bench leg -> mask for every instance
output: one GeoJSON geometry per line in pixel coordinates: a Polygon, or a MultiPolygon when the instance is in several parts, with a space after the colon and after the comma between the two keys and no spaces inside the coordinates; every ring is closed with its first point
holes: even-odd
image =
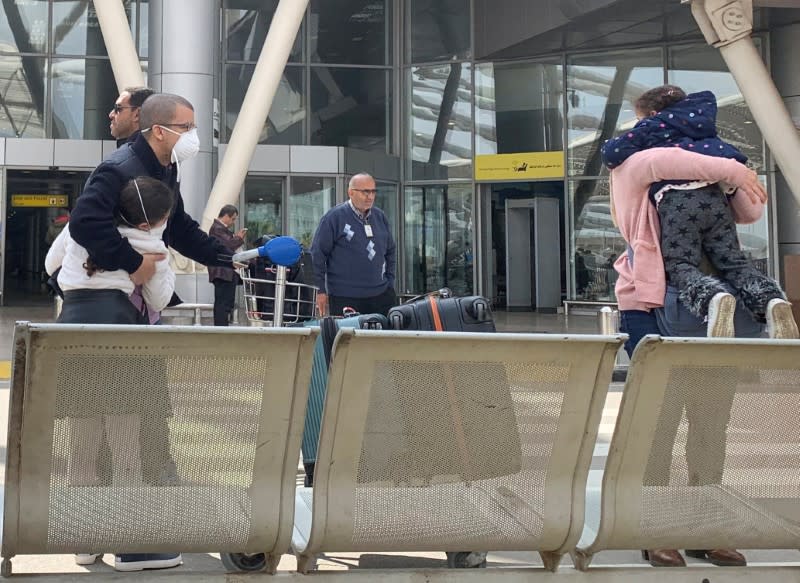
{"type": "Polygon", "coordinates": [[[592,561],[594,554],[578,548],[578,550],[571,552],[571,557],[574,565],[577,570],[582,571],[587,571],[592,561]]]}
{"type": "Polygon", "coordinates": [[[273,575],[277,572],[278,566],[282,557],[282,553],[267,554],[267,560],[265,570],[268,573],[273,575]]]}
{"type": "Polygon", "coordinates": [[[12,576],[12,564],[10,558],[4,558],[0,566],[0,575],[5,578],[8,578],[12,576]]]}
{"type": "Polygon", "coordinates": [[[317,555],[310,555],[298,554],[296,558],[297,558],[297,570],[299,573],[306,574],[311,571],[316,569],[317,559],[317,555]]]}
{"type": "Polygon", "coordinates": [[[555,572],[557,570],[562,558],[562,554],[554,552],[550,552],[540,551],[540,556],[546,570],[551,572],[555,572]]]}

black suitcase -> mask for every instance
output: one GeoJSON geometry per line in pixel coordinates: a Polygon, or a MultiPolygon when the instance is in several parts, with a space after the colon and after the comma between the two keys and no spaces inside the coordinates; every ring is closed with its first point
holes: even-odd
{"type": "Polygon", "coordinates": [[[399,330],[458,331],[467,332],[496,332],[495,326],[488,299],[478,296],[452,298],[438,297],[434,295],[429,295],[414,302],[391,308],[388,314],[389,323],[392,329],[399,330]]]}

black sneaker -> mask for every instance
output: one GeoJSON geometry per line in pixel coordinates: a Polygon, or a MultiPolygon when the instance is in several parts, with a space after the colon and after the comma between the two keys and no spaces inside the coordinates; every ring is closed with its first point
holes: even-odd
{"type": "Polygon", "coordinates": [[[162,569],[175,567],[182,564],[182,556],[178,553],[150,553],[138,554],[119,554],[115,556],[114,570],[126,572],[135,571],[139,571],[147,569],[162,569]]]}

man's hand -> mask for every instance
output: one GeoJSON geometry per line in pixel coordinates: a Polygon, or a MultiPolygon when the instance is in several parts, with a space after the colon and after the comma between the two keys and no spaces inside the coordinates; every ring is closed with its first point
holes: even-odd
{"type": "Polygon", "coordinates": [[[316,302],[318,314],[319,317],[323,317],[328,315],[328,298],[327,294],[318,291],[316,298],[316,302]]]}
{"type": "Polygon", "coordinates": [[[249,229],[245,228],[243,228],[236,232],[235,236],[241,239],[244,239],[247,231],[249,229]]]}
{"type": "Polygon", "coordinates": [[[131,281],[136,285],[142,285],[149,281],[155,274],[156,270],[156,262],[161,261],[166,259],[166,254],[160,253],[147,253],[142,255],[143,260],[139,268],[134,273],[130,274],[131,281]]]}
{"type": "Polygon", "coordinates": [[[760,181],[756,172],[750,169],[746,180],[742,183],[738,185],[739,192],[748,197],[752,203],[758,203],[765,204],[768,199],[767,191],[760,181]]]}

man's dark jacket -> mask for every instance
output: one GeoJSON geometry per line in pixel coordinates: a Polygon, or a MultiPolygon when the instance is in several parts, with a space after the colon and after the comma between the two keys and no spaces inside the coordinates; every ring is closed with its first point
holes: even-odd
{"type": "MultiPolygon", "coordinates": [[[[242,238],[237,236],[219,220],[215,219],[209,231],[210,237],[219,241],[228,250],[229,254],[233,254],[244,242],[242,238]]],[[[238,282],[238,276],[232,267],[213,266],[208,268],[209,281],[220,280],[230,282],[238,282]]]]}
{"type": "Polygon", "coordinates": [[[126,239],[120,236],[115,220],[121,190],[130,179],[139,176],[149,176],[159,180],[175,191],[176,201],[163,236],[165,244],[187,257],[207,266],[220,265],[231,265],[230,254],[225,247],[200,230],[198,223],[186,213],[176,178],[176,169],[174,163],[164,168],[143,136],[139,135],[134,141],[123,145],[99,165],[90,176],[71,216],[70,225],[70,234],[75,241],[86,249],[99,268],[107,270],[123,269],[129,273],[134,273],[142,263],[142,256],[132,248],[126,239]]]}

